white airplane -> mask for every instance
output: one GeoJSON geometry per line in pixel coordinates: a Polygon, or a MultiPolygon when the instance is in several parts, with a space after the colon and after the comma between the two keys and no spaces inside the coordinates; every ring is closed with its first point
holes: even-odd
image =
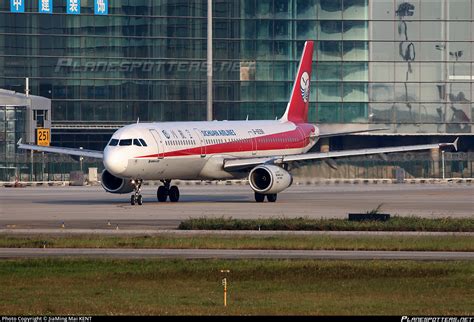
{"type": "Polygon", "coordinates": [[[255,193],[255,200],[262,203],[266,197],[269,202],[276,202],[277,194],[288,188],[292,183],[292,177],[289,170],[293,162],[386,153],[422,150],[452,146],[457,149],[457,142],[447,143],[338,151],[323,153],[307,153],[320,138],[364,132],[368,130],[332,133],[321,133],[318,127],[307,122],[314,41],[306,41],[289,102],[284,114],[280,119],[269,121],[236,121],[139,123],[128,125],[116,131],[103,151],[96,151],[70,148],[48,147],[18,143],[20,149],[24,149],[73,155],[102,159],[105,168],[101,176],[102,187],[109,193],[132,193],[131,205],[142,204],[143,200],[140,190],[143,180],[160,180],[164,184],[157,189],[157,200],[164,203],[168,198],[172,202],[178,202],[180,195],[178,186],[171,186],[171,180],[223,180],[248,178],[250,186],[255,193]]]}

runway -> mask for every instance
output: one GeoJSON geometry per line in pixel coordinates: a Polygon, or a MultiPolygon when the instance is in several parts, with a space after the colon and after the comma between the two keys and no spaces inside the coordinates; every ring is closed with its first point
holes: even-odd
{"type": "Polygon", "coordinates": [[[181,220],[196,217],[208,217],[261,218],[274,217],[347,218],[347,213],[369,211],[382,204],[381,211],[393,215],[407,216],[440,217],[472,217],[474,213],[474,185],[454,183],[450,184],[353,184],[293,186],[278,195],[277,203],[255,203],[253,193],[249,186],[229,185],[180,185],[181,198],[178,203],[160,203],[156,201],[156,186],[145,186],[143,190],[144,204],[140,206],[130,206],[129,201],[129,194],[120,195],[107,193],[99,186],[85,187],[52,187],[0,188],[0,227],[31,228],[58,228],[63,221],[68,228],[83,229],[102,229],[109,220],[123,229],[175,229],[181,220]]]}
{"type": "Polygon", "coordinates": [[[226,249],[222,250],[216,249],[64,249],[58,248],[42,249],[20,248],[0,248],[0,258],[47,258],[51,257],[106,258],[138,259],[157,258],[209,259],[308,259],[331,260],[405,260],[428,261],[467,260],[474,260],[474,252],[432,252],[410,251],[324,251],[302,250],[232,250],[226,249]]]}

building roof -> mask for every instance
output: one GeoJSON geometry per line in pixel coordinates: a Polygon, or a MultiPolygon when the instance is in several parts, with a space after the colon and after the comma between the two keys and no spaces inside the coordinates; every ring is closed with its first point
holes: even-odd
{"type": "Polygon", "coordinates": [[[0,106],[30,106],[34,109],[40,109],[51,110],[51,100],[47,98],[39,96],[31,95],[28,96],[25,94],[3,89],[0,89],[0,106]]]}

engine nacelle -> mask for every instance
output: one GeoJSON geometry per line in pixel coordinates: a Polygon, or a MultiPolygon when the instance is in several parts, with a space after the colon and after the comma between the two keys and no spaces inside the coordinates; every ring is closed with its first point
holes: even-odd
{"type": "Polygon", "coordinates": [[[106,170],[104,170],[101,175],[101,183],[103,188],[108,192],[118,194],[122,194],[129,193],[133,191],[134,191],[134,187],[128,179],[123,179],[115,176],[106,170]]]}
{"type": "Polygon", "coordinates": [[[260,165],[251,170],[249,177],[249,182],[252,189],[256,192],[263,194],[275,194],[280,192],[292,185],[293,179],[290,173],[278,166],[272,165],[260,165]]]}

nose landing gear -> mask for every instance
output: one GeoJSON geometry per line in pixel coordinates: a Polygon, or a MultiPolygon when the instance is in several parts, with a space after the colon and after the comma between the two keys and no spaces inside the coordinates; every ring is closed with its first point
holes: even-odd
{"type": "Polygon", "coordinates": [[[134,185],[134,194],[131,195],[131,197],[130,204],[132,205],[139,204],[137,205],[142,205],[143,203],[143,198],[140,192],[141,192],[141,186],[143,181],[142,179],[138,179],[136,180],[132,180],[132,184],[134,185]]]}

